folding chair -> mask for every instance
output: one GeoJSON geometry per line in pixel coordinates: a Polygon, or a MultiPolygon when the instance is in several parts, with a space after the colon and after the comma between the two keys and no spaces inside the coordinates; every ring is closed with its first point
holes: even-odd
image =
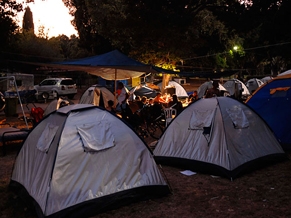
{"type": "Polygon", "coordinates": [[[164,108],[164,112],[166,123],[166,128],[168,125],[177,114],[177,110],[173,108],[169,107],[171,108],[164,108]]]}
{"type": "Polygon", "coordinates": [[[10,126],[6,127],[0,128],[0,142],[2,143],[2,147],[3,155],[4,157],[6,154],[6,148],[7,142],[21,140],[25,140],[30,130],[26,129],[20,129],[15,127],[11,127],[9,124],[5,124],[3,125],[8,125],[10,126]]]}

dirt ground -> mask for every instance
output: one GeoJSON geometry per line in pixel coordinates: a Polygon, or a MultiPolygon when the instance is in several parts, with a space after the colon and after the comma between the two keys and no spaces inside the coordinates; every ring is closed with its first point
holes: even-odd
{"type": "MultiPolygon", "coordinates": [[[[232,181],[222,177],[217,177],[197,172],[197,174],[190,176],[186,176],[181,173],[184,169],[166,166],[162,166],[161,171],[164,177],[171,189],[172,193],[161,198],[138,202],[99,214],[93,217],[110,218],[127,217],[131,218],[140,217],[152,218],[167,217],[171,218],[196,217],[216,217],[220,218],[231,217],[242,217],[246,218],[261,217],[291,217],[291,184],[291,161],[289,160],[284,162],[278,163],[246,174],[232,181]]],[[[9,182],[17,152],[21,146],[20,142],[8,144],[7,155],[2,157],[2,149],[0,145],[0,218],[7,218],[18,217],[25,218],[32,218],[36,217],[34,211],[30,208],[16,195],[8,189],[9,182]]],[[[153,139],[146,139],[146,143],[150,144],[153,139]]]]}
{"type": "MultiPolygon", "coordinates": [[[[244,175],[232,181],[225,178],[208,175],[197,172],[197,174],[190,176],[186,176],[181,173],[184,169],[166,166],[161,166],[161,171],[164,177],[171,189],[172,193],[161,198],[138,202],[113,210],[99,214],[93,217],[115,218],[118,217],[145,217],[149,218],[168,217],[216,217],[220,218],[231,217],[291,217],[291,199],[290,195],[291,191],[291,176],[290,172],[291,166],[291,161],[286,161],[263,168],[244,175]]],[[[30,208],[16,195],[8,189],[13,166],[18,151],[22,143],[13,143],[8,145],[7,156],[0,156],[0,218],[7,218],[17,217],[28,218],[32,218],[36,217],[34,211],[30,208]]]]}

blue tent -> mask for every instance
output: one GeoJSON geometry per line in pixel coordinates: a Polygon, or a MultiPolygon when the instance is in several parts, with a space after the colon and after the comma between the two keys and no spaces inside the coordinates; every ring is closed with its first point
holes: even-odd
{"type": "Polygon", "coordinates": [[[267,123],[273,131],[277,139],[285,150],[291,149],[291,124],[290,126],[291,120],[290,112],[291,106],[291,74],[284,76],[279,76],[275,78],[269,82],[260,87],[245,103],[255,110],[267,123]]]}
{"type": "Polygon", "coordinates": [[[133,90],[134,95],[141,97],[146,96],[144,97],[151,98],[155,98],[157,94],[157,91],[146,86],[137,86],[139,87],[134,87],[133,90]]]}
{"type": "Polygon", "coordinates": [[[100,55],[84,58],[82,59],[59,62],[51,64],[45,64],[63,69],[69,69],[85,71],[93,75],[101,76],[103,78],[107,80],[122,80],[137,77],[139,77],[145,73],[151,72],[152,68],[151,66],[137,61],[130,58],[117,50],[116,50],[100,55]]]}

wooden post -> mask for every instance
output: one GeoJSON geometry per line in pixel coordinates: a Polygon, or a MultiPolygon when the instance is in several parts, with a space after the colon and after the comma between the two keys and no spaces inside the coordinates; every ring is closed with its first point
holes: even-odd
{"type": "Polygon", "coordinates": [[[162,92],[163,93],[165,89],[165,88],[169,83],[170,78],[170,74],[163,74],[162,85],[161,93],[162,92]]]}

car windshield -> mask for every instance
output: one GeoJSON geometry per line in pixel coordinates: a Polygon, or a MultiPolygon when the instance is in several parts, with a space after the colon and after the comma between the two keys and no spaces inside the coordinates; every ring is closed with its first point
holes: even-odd
{"type": "Polygon", "coordinates": [[[73,80],[62,80],[61,83],[61,85],[74,85],[75,84],[73,80]]]}
{"type": "Polygon", "coordinates": [[[41,85],[54,85],[58,82],[55,80],[43,80],[45,81],[41,82],[41,85]]]}

